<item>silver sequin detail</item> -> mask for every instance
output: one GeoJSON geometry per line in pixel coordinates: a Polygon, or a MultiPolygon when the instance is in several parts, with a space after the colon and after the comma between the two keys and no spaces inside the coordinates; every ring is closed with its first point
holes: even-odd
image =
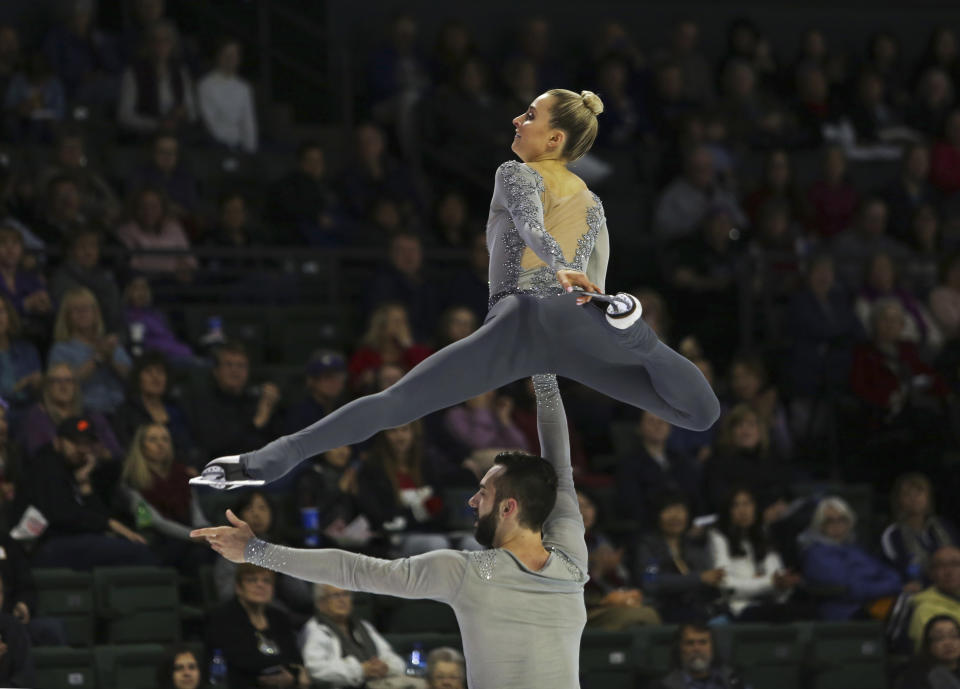
{"type": "Polygon", "coordinates": [[[470,555],[482,578],[486,580],[492,580],[497,558],[497,549],[488,549],[490,550],[474,551],[470,555]]]}
{"type": "Polygon", "coordinates": [[[532,378],[538,409],[551,411],[555,411],[559,408],[561,399],[556,374],[536,374],[532,378]]]}
{"type": "Polygon", "coordinates": [[[586,220],[588,228],[587,232],[578,239],[578,246],[572,263],[579,270],[585,270],[589,258],[594,248],[601,228],[604,221],[604,214],[602,204],[598,196],[595,194],[592,195],[596,205],[587,209],[586,214],[586,220]]]}
{"type": "Polygon", "coordinates": [[[276,571],[280,571],[282,567],[286,567],[286,552],[287,548],[270,544],[258,538],[254,538],[249,541],[244,550],[244,559],[248,563],[276,571]]]}
{"type": "Polygon", "coordinates": [[[559,561],[568,571],[577,582],[585,579],[583,571],[562,551],[553,546],[547,546],[546,549],[555,555],[559,561]]]}

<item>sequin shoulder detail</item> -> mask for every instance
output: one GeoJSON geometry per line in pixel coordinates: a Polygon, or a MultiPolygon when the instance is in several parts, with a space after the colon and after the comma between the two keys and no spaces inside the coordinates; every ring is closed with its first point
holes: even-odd
{"type": "Polygon", "coordinates": [[[576,270],[585,271],[590,256],[595,246],[598,235],[604,222],[604,213],[601,201],[596,194],[592,194],[595,205],[588,208],[586,214],[587,232],[579,238],[576,253],[572,263],[576,270]]]}
{"type": "Polygon", "coordinates": [[[494,574],[498,552],[495,548],[490,550],[474,551],[469,554],[470,559],[482,578],[485,580],[491,580],[494,574]]]}
{"type": "Polygon", "coordinates": [[[580,581],[586,578],[582,570],[561,550],[553,546],[546,546],[546,549],[556,556],[560,562],[576,581],[580,581]]]}
{"type": "Polygon", "coordinates": [[[244,551],[245,562],[276,571],[287,564],[283,555],[284,549],[268,543],[258,538],[253,538],[247,544],[244,551]]]}

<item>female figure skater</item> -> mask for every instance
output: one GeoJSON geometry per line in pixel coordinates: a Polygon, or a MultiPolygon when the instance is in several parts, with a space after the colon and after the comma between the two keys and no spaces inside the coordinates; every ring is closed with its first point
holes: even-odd
{"type": "Polygon", "coordinates": [[[698,431],[710,427],[719,415],[719,404],[706,379],[692,363],[659,341],[654,332],[640,319],[641,307],[632,294],[603,295],[610,241],[600,200],[566,166],[588,152],[596,136],[602,103],[595,93],[552,89],[536,98],[525,113],[514,119],[515,135],[511,149],[523,162],[509,161],[498,167],[487,226],[489,253],[490,310],[484,323],[476,332],[428,357],[387,390],[355,400],[303,430],[278,439],[251,453],[214,459],[194,481],[222,488],[276,481],[304,459],[334,447],[358,443],[380,430],[401,425],[531,374],[552,373],[575,380],[623,402],[649,410],[673,424],[698,431]],[[606,310],[581,307],[592,299],[607,302],[606,310]]]}

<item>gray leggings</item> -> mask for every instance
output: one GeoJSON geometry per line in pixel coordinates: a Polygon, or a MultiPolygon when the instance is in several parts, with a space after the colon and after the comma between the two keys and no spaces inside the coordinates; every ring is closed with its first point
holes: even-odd
{"type": "Polygon", "coordinates": [[[603,310],[593,305],[577,306],[575,293],[548,297],[513,295],[503,298],[492,308],[483,325],[471,335],[434,353],[385,391],[356,399],[310,426],[269,443],[261,449],[241,456],[242,465],[249,477],[274,481],[305,459],[339,446],[356,444],[382,430],[399,426],[525,377],[548,372],[574,380],[618,400],[652,412],[672,424],[694,430],[708,429],[719,417],[719,402],[698,367],[659,341],[643,320],[624,330],[612,327],[606,320],[603,310]]]}

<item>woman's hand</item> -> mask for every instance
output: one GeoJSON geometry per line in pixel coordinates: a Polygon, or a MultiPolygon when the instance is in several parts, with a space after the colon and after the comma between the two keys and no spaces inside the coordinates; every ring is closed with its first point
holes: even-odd
{"type": "Polygon", "coordinates": [[[228,560],[235,563],[245,562],[244,552],[247,545],[255,536],[247,523],[237,517],[229,508],[226,512],[227,519],[232,526],[214,527],[192,530],[189,537],[196,539],[204,539],[210,544],[211,548],[228,560]]]}
{"type": "Polygon", "coordinates": [[[257,682],[264,687],[269,687],[284,688],[294,686],[296,679],[285,667],[280,672],[269,674],[260,675],[257,682]]]}
{"type": "Polygon", "coordinates": [[[700,579],[702,583],[711,586],[718,587],[722,582],[725,577],[725,570],[721,568],[714,569],[703,571],[700,575],[700,579]]]}
{"type": "MultiPolygon", "coordinates": [[[[581,271],[562,269],[557,271],[556,276],[564,290],[568,292],[573,292],[575,288],[579,288],[585,291],[597,293],[602,293],[602,290],[588,278],[586,274],[581,271]]],[[[584,304],[590,301],[590,297],[584,296],[577,299],[578,306],[584,304]]]]}
{"type": "Polygon", "coordinates": [[[26,388],[38,389],[42,385],[43,379],[43,374],[39,371],[27,375],[17,381],[13,390],[18,392],[26,388]]]}

